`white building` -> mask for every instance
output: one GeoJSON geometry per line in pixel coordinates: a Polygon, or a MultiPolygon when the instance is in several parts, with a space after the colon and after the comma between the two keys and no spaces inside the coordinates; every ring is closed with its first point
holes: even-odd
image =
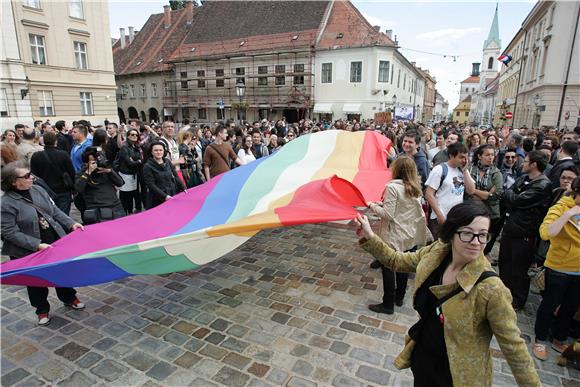
{"type": "Polygon", "coordinates": [[[523,45],[525,33],[521,28],[506,47],[503,53],[510,56],[513,59],[506,65],[501,66],[498,90],[498,94],[496,100],[496,112],[494,120],[494,125],[501,125],[505,124],[510,125],[515,121],[515,116],[510,119],[504,119],[505,113],[510,112],[514,115],[519,84],[520,68],[523,62],[523,45]]]}
{"type": "Polygon", "coordinates": [[[439,92],[436,92],[435,106],[434,111],[434,118],[435,122],[439,122],[443,120],[446,120],[448,115],[448,110],[449,104],[439,92]]]}
{"type": "Polygon", "coordinates": [[[1,41],[2,45],[0,57],[0,129],[3,130],[10,128],[14,128],[15,123],[22,123],[32,126],[33,121],[28,84],[24,65],[18,45],[15,22],[11,1],[2,1],[0,5],[1,9],[2,33],[1,41]]]}
{"type": "Polygon", "coordinates": [[[420,116],[423,104],[425,85],[424,79],[418,70],[393,46],[377,46],[373,47],[347,48],[334,50],[316,51],[315,102],[314,113],[323,114],[332,114],[332,119],[346,118],[351,119],[355,118],[364,119],[374,118],[374,114],[395,108],[395,114],[402,118],[406,112],[408,120],[420,116]]]}

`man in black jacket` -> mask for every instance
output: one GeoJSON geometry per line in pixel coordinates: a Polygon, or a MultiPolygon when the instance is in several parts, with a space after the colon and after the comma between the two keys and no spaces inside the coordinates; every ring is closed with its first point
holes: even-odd
{"type": "Polygon", "coordinates": [[[60,120],[55,123],[55,127],[57,134],[56,133],[57,139],[57,148],[64,151],[69,155],[72,147],[72,138],[67,134],[66,129],[66,123],[64,120],[60,120]]]}
{"type": "Polygon", "coordinates": [[[578,143],[573,141],[564,141],[557,153],[557,160],[553,166],[550,170],[546,175],[551,181],[552,185],[552,189],[560,188],[560,176],[563,170],[571,166],[575,165],[573,158],[576,154],[579,148],[578,143]]]}
{"type": "Polygon", "coordinates": [[[42,178],[53,191],[57,194],[54,200],[57,207],[67,215],[69,215],[72,201],[72,193],[75,174],[72,162],[67,152],[57,149],[57,135],[53,132],[47,132],[43,134],[43,139],[45,146],[44,151],[34,153],[31,158],[30,164],[31,172],[36,176],[42,178]],[[68,175],[68,178],[64,175],[68,175]]]}
{"type": "Polygon", "coordinates": [[[499,255],[499,262],[500,277],[506,286],[510,289],[513,299],[513,306],[515,310],[523,309],[529,293],[530,279],[527,272],[531,264],[540,226],[549,206],[552,192],[550,180],[542,174],[547,164],[547,158],[539,151],[531,151],[525,158],[523,164],[523,175],[518,178],[511,188],[504,192],[503,203],[507,209],[507,218],[503,231],[499,255]]]}

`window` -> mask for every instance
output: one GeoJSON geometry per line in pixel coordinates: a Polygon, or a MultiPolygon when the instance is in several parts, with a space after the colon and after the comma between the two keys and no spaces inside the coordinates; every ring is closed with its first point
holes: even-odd
{"type": "MultiPolygon", "coordinates": [[[[285,85],[285,78],[283,75],[281,76],[276,76],[275,79],[275,85],[282,86],[280,85],[285,85]]],[[[284,74],[285,72],[285,65],[276,65],[275,68],[275,73],[279,74],[284,74]]]]}
{"type": "Polygon", "coordinates": [[[82,115],[93,115],[92,93],[88,92],[80,92],[80,96],[81,108],[82,115]]]}
{"type": "Polygon", "coordinates": [[[39,9],[41,8],[39,0],[23,0],[23,5],[27,7],[39,9]]]}
{"type": "Polygon", "coordinates": [[[469,114],[469,112],[465,112],[465,113],[466,118],[469,114]]]}
{"type": "Polygon", "coordinates": [[[488,69],[493,69],[493,62],[494,58],[492,57],[490,57],[488,61],[488,69]]]}
{"type": "Polygon", "coordinates": [[[37,93],[40,113],[41,116],[54,116],[54,109],[52,95],[52,91],[47,91],[41,90],[37,93]]]}
{"type": "Polygon", "coordinates": [[[456,112],[456,116],[459,117],[460,116],[460,112],[458,112],[460,111],[456,112]]]}
{"type": "Polygon", "coordinates": [[[182,119],[189,119],[190,117],[190,112],[188,107],[182,107],[182,119]]]}
{"type": "MultiPolygon", "coordinates": [[[[197,82],[197,87],[200,88],[205,88],[205,80],[203,79],[198,79],[197,82]]],[[[198,78],[203,77],[205,77],[205,70],[198,70],[197,72],[197,76],[198,78]]]]}
{"type": "MultiPolygon", "coordinates": [[[[304,84],[304,75],[296,75],[292,78],[294,78],[293,82],[295,85],[300,84],[304,84]]],[[[295,64],[294,67],[294,73],[304,73],[304,64],[295,64]]]]}
{"type": "Polygon", "coordinates": [[[147,93],[146,92],[146,84],[141,84],[140,86],[141,92],[140,96],[142,97],[146,97],[147,93]]]}
{"type": "Polygon", "coordinates": [[[321,83],[332,83],[332,63],[322,63],[321,83]]]}
{"type": "Polygon", "coordinates": [[[29,37],[31,49],[31,53],[32,63],[35,64],[45,65],[47,63],[46,59],[45,40],[44,36],[31,34],[30,33],[29,37]]]}
{"type": "Polygon", "coordinates": [[[3,88],[1,89],[0,90],[0,115],[1,117],[5,117],[9,116],[8,102],[6,90],[7,89],[3,88]]]}
{"type": "Polygon", "coordinates": [[[186,81],[181,81],[180,84],[181,84],[181,88],[183,89],[187,89],[188,87],[188,82],[186,81]]]}
{"type": "Polygon", "coordinates": [[[187,78],[187,71],[183,71],[181,73],[180,71],[180,76],[183,80],[183,78],[187,78]]]}
{"type": "Polygon", "coordinates": [[[358,61],[359,62],[351,62],[350,77],[350,82],[355,83],[360,83],[362,80],[362,62],[358,61]]]}
{"type": "MultiPolygon", "coordinates": [[[[224,75],[224,69],[216,69],[215,72],[215,76],[218,77],[223,77],[224,75]]],[[[224,79],[216,79],[216,87],[224,87],[224,79]]]]}
{"type": "Polygon", "coordinates": [[[74,48],[75,64],[77,69],[86,69],[88,68],[87,61],[87,50],[86,43],[74,41],[74,48]]]}
{"type": "Polygon", "coordinates": [[[268,66],[258,66],[258,74],[267,74],[268,70],[268,66]]]}
{"type": "Polygon", "coordinates": [[[224,109],[222,109],[218,108],[217,110],[216,108],[216,114],[217,120],[221,120],[225,119],[224,109]]]}
{"type": "Polygon", "coordinates": [[[135,98],[135,87],[132,83],[130,86],[130,98],[135,98]]]}
{"type": "Polygon", "coordinates": [[[120,99],[125,99],[128,93],[128,86],[126,84],[122,84],[124,85],[121,85],[121,94],[122,98],[120,99]]]}
{"type": "Polygon", "coordinates": [[[165,83],[164,86],[164,96],[166,97],[171,96],[171,92],[170,85],[167,83],[165,83]]]}
{"type": "Polygon", "coordinates": [[[155,83],[151,83],[151,96],[155,98],[157,98],[158,97],[157,92],[157,84],[155,83]]]}
{"type": "Polygon", "coordinates": [[[83,11],[82,0],[69,0],[69,12],[70,16],[75,18],[84,19],[84,15],[83,11]]]}
{"type": "Polygon", "coordinates": [[[398,73],[397,84],[397,88],[401,87],[400,86],[400,79],[401,71],[399,68],[398,73]]]}
{"type": "Polygon", "coordinates": [[[202,119],[203,120],[207,119],[207,115],[206,110],[205,108],[201,108],[199,109],[198,110],[198,119],[202,119]]]}
{"type": "MultiPolygon", "coordinates": [[[[245,69],[244,67],[240,67],[235,69],[235,73],[237,76],[241,76],[245,75],[245,69]]],[[[240,81],[245,84],[245,77],[239,77],[235,79],[237,84],[240,81]]]]}
{"type": "Polygon", "coordinates": [[[378,82],[388,82],[389,78],[389,65],[390,65],[389,61],[379,61],[379,69],[378,82]]]}
{"type": "Polygon", "coordinates": [[[268,78],[266,77],[258,77],[258,85],[261,86],[267,86],[268,84],[268,78]]]}
{"type": "Polygon", "coordinates": [[[406,74],[404,74],[403,83],[403,89],[405,89],[406,85],[406,74]]]}

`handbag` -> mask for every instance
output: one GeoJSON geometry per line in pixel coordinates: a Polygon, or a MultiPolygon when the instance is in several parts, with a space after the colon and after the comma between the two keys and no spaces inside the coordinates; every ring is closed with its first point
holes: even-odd
{"type": "Polygon", "coordinates": [[[47,154],[45,150],[42,153],[50,165],[55,169],[61,174],[64,187],[68,190],[72,190],[74,187],[74,183],[70,175],[65,171],[66,172],[61,172],[57,167],[56,169],[54,163],[50,159],[47,154]]]}
{"type": "Polygon", "coordinates": [[[536,288],[541,291],[545,290],[545,269],[544,265],[539,267],[533,267],[528,270],[528,276],[530,276],[530,280],[532,285],[536,288]]]}

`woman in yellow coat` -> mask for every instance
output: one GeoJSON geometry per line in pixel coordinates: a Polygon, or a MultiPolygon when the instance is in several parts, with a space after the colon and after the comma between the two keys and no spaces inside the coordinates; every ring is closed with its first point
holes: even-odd
{"type": "Polygon", "coordinates": [[[540,361],[548,358],[547,344],[548,332],[551,328],[553,338],[551,347],[558,352],[562,352],[567,347],[565,343],[573,317],[580,305],[580,176],[572,182],[569,193],[564,196],[553,206],[549,210],[540,228],[540,237],[551,242],[544,265],[545,269],[545,291],[536,315],[535,330],[536,340],[533,347],[533,353],[540,361]],[[553,322],[553,312],[560,306],[557,317],[553,322]]]}
{"type": "Polygon", "coordinates": [[[493,366],[490,350],[491,337],[495,336],[518,384],[522,386],[541,386],[532,358],[518,329],[516,315],[511,305],[512,299],[509,291],[492,271],[489,263],[483,255],[483,250],[489,239],[490,216],[484,205],[477,201],[467,201],[452,208],[442,226],[438,241],[415,252],[405,253],[398,252],[387,245],[373,232],[366,217],[359,214],[357,234],[362,234],[361,246],[392,271],[416,272],[413,304],[421,317],[420,321],[411,328],[403,352],[395,359],[395,366],[400,369],[411,367],[415,379],[414,386],[491,386],[493,366]]]}

